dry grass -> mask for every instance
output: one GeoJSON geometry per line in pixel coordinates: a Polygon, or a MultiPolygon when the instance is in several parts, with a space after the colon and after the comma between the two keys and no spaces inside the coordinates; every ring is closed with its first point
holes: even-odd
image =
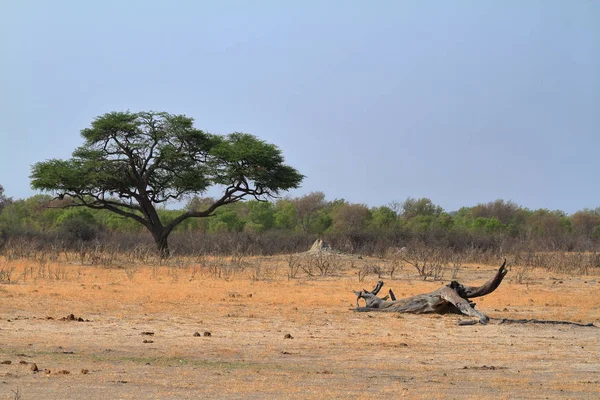
{"type": "MultiPolygon", "coordinates": [[[[0,366],[0,398],[14,398],[17,388],[21,399],[190,398],[426,398],[600,398],[600,334],[597,329],[568,326],[518,325],[456,326],[456,316],[426,316],[354,313],[350,309],[356,304],[352,290],[373,288],[377,275],[357,276],[365,265],[387,265],[381,260],[345,260],[335,276],[290,277],[289,256],[266,258],[209,258],[181,262],[179,266],[135,265],[107,268],[54,261],[0,260],[0,269],[10,271],[11,281],[0,285],[0,361],[12,361],[0,366]],[[59,319],[72,313],[91,322],[68,322],[59,319]],[[36,373],[18,361],[35,362],[41,371],[36,373]],[[193,337],[194,332],[212,332],[210,337],[193,337]],[[141,336],[141,332],[154,332],[153,336],[141,336]],[[294,339],[283,339],[288,332],[294,339]]],[[[514,269],[497,291],[478,301],[478,307],[491,317],[553,319],[587,322],[600,322],[600,276],[571,276],[529,267],[527,275],[518,280],[514,269]]],[[[405,268],[392,279],[382,273],[387,286],[403,297],[438,289],[442,282],[424,282],[411,268],[405,268]]],[[[467,284],[480,284],[493,275],[495,266],[463,265],[458,279],[467,284]]]]}

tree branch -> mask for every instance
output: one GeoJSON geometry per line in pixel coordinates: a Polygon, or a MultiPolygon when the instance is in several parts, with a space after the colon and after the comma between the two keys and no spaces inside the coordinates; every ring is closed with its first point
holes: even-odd
{"type": "Polygon", "coordinates": [[[508,271],[506,268],[506,258],[503,263],[498,270],[495,276],[484,284],[478,287],[471,287],[460,284],[454,280],[450,285],[450,286],[454,285],[455,290],[466,298],[474,298],[484,296],[496,290],[501,283],[508,271]]]}
{"type": "Polygon", "coordinates": [[[138,215],[121,209],[121,207],[136,211],[141,211],[140,207],[129,204],[113,201],[99,199],[96,195],[91,194],[65,193],[63,195],[55,197],[58,199],[63,199],[65,194],[79,201],[79,203],[75,203],[60,207],[49,207],[53,208],[81,207],[83,206],[95,209],[104,209],[109,210],[125,217],[131,218],[142,224],[148,228],[150,227],[149,221],[138,215]],[[92,197],[97,200],[91,202],[87,201],[86,196],[92,197]]]}

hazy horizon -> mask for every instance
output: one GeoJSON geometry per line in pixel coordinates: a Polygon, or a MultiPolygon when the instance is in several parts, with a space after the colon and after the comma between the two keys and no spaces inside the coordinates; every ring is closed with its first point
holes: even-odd
{"type": "Polygon", "coordinates": [[[89,126],[95,117],[114,110],[156,110],[193,117],[198,128],[214,133],[247,132],[280,147],[288,163],[307,176],[302,187],[287,194],[294,197],[321,190],[327,198],[378,206],[411,198],[427,197],[448,211],[501,199],[532,209],[559,209],[568,213],[600,206],[600,158],[600,2],[583,1],[475,2],[361,1],[293,2],[262,1],[176,2],[143,1],[94,3],[70,1],[24,1],[0,4],[0,48],[6,57],[0,67],[0,97],[2,128],[0,135],[0,183],[9,197],[25,198],[37,193],[28,186],[31,164],[51,158],[67,158],[82,141],[78,131],[89,126]]]}

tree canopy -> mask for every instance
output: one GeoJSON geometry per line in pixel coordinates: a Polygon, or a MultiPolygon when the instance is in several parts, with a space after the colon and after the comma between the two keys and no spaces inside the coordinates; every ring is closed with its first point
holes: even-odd
{"type": "Polygon", "coordinates": [[[277,196],[282,191],[298,187],[304,176],[286,164],[279,148],[246,133],[234,133],[224,136],[207,133],[194,127],[192,118],[160,112],[111,112],[95,118],[90,127],[80,131],[85,143],[76,149],[69,160],[53,159],[37,163],[32,167],[31,184],[33,188],[55,193],[59,199],[71,198],[70,206],[85,206],[96,209],[105,209],[135,220],[145,226],[152,234],[160,251],[168,256],[168,236],[175,226],[189,218],[210,216],[218,207],[239,201],[247,197],[263,200],[277,196]],[[204,193],[209,188],[215,185],[223,189],[222,196],[200,209],[187,209],[167,223],[162,222],[155,207],[171,200],[179,200],[191,195],[204,193]]]}

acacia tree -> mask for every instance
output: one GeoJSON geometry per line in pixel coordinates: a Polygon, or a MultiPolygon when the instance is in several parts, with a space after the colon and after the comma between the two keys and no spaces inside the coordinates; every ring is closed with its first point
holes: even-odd
{"type": "Polygon", "coordinates": [[[139,222],[151,232],[161,256],[169,257],[168,236],[177,225],[188,218],[209,217],[219,207],[250,197],[261,200],[276,196],[282,191],[298,187],[304,176],[285,163],[281,151],[275,146],[246,133],[233,133],[226,136],[215,135],[194,128],[192,118],[160,112],[111,112],[96,118],[89,127],[80,131],[85,143],[73,152],[71,160],[54,159],[37,163],[32,167],[31,182],[32,188],[55,193],[58,199],[73,198],[71,206],[83,206],[95,209],[104,209],[139,222]],[[215,185],[223,189],[222,195],[202,209],[188,209],[168,223],[163,223],[159,217],[156,207],[191,195],[204,193],[208,188],[215,185]]]}

